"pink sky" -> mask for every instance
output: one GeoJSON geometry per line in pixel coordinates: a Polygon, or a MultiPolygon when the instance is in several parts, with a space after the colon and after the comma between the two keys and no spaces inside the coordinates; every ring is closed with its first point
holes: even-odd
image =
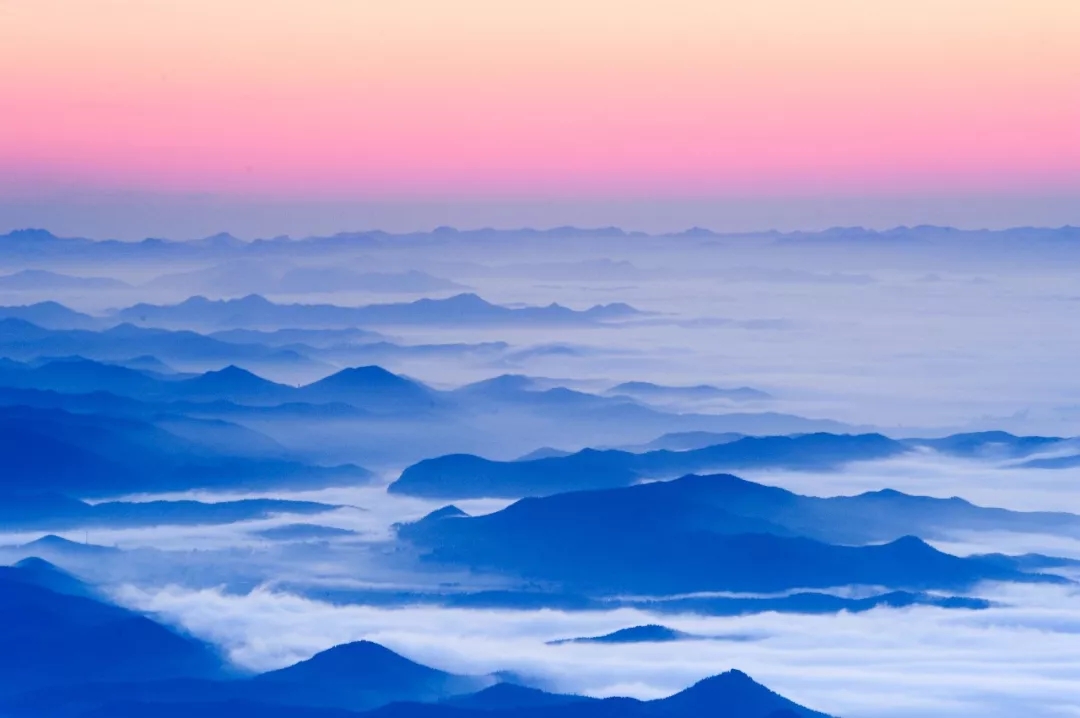
{"type": "Polygon", "coordinates": [[[357,0],[0,0],[0,193],[12,198],[60,188],[320,199],[590,197],[677,197],[919,193],[1076,193],[1080,185],[1080,4],[1074,0],[758,0],[754,3],[713,0],[396,0],[392,4],[357,0]]]}

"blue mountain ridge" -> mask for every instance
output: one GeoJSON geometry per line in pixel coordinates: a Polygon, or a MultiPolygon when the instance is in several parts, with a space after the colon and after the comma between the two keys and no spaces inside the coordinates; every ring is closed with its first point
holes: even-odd
{"type": "Polygon", "coordinates": [[[163,327],[212,327],[218,329],[240,328],[253,329],[300,327],[311,328],[340,328],[421,324],[426,325],[575,325],[622,320],[641,314],[626,304],[597,305],[584,310],[574,310],[554,303],[543,307],[512,308],[490,303],[475,294],[465,293],[442,299],[420,299],[413,302],[346,307],[328,304],[277,304],[255,293],[238,299],[212,300],[198,295],[174,305],[137,304],[118,311],[113,318],[118,322],[163,327]]]}
{"type": "Polygon", "coordinates": [[[128,492],[164,491],[200,487],[263,487],[285,484],[299,485],[367,481],[372,475],[365,469],[352,465],[325,467],[295,461],[224,453],[180,437],[144,421],[21,406],[0,406],[0,464],[5,476],[5,490],[12,492],[53,492],[80,497],[113,495],[128,492]],[[154,466],[154,472],[148,475],[145,468],[154,466]]]}
{"type": "Polygon", "coordinates": [[[1018,437],[1002,432],[960,434],[940,439],[892,439],[879,434],[835,434],[820,432],[803,435],[730,438],[701,448],[679,451],[663,449],[638,453],[628,451],[587,449],[568,455],[525,457],[512,461],[494,461],[471,455],[456,454],[427,459],[406,468],[390,487],[390,492],[429,498],[459,499],[474,498],[514,498],[549,495],[566,491],[627,486],[646,478],[668,478],[699,471],[768,468],[809,471],[831,471],[851,462],[888,459],[924,446],[954,456],[1022,456],[1063,441],[1055,437],[1018,437]]]}
{"type": "Polygon", "coordinates": [[[942,507],[960,517],[1034,523],[1061,522],[1075,528],[1077,517],[1067,514],[1015,514],[982,509],[958,500],[943,501],[884,491],[833,499],[814,499],[724,475],[691,477],[613,489],[573,492],[520,500],[499,512],[477,517],[443,514],[398,527],[399,537],[426,552],[429,561],[553,583],[569,591],[599,594],[667,595],[708,591],[771,592],[858,584],[910,590],[963,589],[985,580],[1024,581],[1064,581],[978,558],[961,558],[938,551],[912,535],[886,538],[887,543],[867,543],[879,539],[878,516],[888,519],[896,506],[891,527],[916,526],[942,507]],[[849,541],[859,532],[863,541],[849,541]]]}

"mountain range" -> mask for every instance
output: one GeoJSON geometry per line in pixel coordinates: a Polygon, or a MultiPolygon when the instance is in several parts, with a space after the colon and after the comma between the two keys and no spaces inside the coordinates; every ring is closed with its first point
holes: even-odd
{"type": "Polygon", "coordinates": [[[957,499],[941,500],[884,492],[819,500],[725,475],[697,476],[614,489],[572,492],[521,500],[495,513],[473,517],[456,510],[442,510],[398,529],[400,538],[422,550],[432,562],[549,583],[570,591],[607,595],[625,593],[656,596],[712,591],[767,593],[851,585],[861,585],[913,590],[968,588],[981,580],[1032,581],[1063,580],[1025,572],[986,558],[962,558],[941,552],[910,533],[963,528],[1079,527],[1080,518],[1070,514],[1025,514],[975,507],[957,499]]]}
{"type": "Polygon", "coordinates": [[[430,498],[456,499],[475,498],[518,498],[526,496],[544,496],[567,491],[628,486],[644,479],[669,478],[695,472],[770,468],[801,471],[830,471],[852,462],[883,460],[926,447],[949,455],[995,457],[1021,457],[1063,441],[1053,437],[1018,437],[1002,432],[955,435],[940,439],[892,439],[880,434],[841,434],[817,433],[786,436],[736,436],[697,432],[681,441],[718,439],[716,444],[682,451],[663,449],[641,452],[587,449],[571,454],[553,454],[521,457],[513,461],[494,461],[471,455],[458,454],[426,459],[406,468],[390,487],[390,492],[430,498]]]}
{"type": "Polygon", "coordinates": [[[5,491],[19,493],[54,492],[78,497],[103,496],[135,492],[172,491],[199,487],[248,488],[281,485],[319,485],[364,482],[372,477],[369,471],[354,465],[320,466],[296,460],[245,455],[238,449],[230,452],[185,438],[149,422],[109,416],[78,414],[56,409],[40,409],[27,406],[0,406],[0,467],[4,473],[5,491]]]}
{"type": "Polygon", "coordinates": [[[570,455],[503,462],[492,461],[470,455],[450,455],[422,461],[407,468],[390,487],[391,492],[424,497],[457,499],[483,497],[517,498],[524,496],[542,496],[568,491],[628,486],[646,478],[664,478],[699,471],[756,468],[780,468],[798,470],[829,470],[851,461],[885,459],[908,451],[903,444],[878,434],[844,435],[818,433],[797,436],[747,437],[699,449],[678,452],[665,450],[641,453],[612,450],[602,451],[587,449],[570,455]]]}
{"type": "Polygon", "coordinates": [[[0,493],[0,523],[8,530],[37,530],[60,531],[100,527],[117,528],[166,525],[212,525],[264,519],[283,514],[310,515],[328,512],[341,507],[315,502],[261,498],[230,501],[204,502],[183,500],[173,501],[160,500],[131,502],[117,501],[89,503],[57,494],[23,492],[25,493],[0,493]]]}
{"type": "Polygon", "coordinates": [[[421,299],[410,303],[376,304],[358,307],[348,307],[326,304],[276,304],[259,295],[249,295],[240,299],[211,300],[201,296],[192,297],[177,305],[138,304],[116,312],[115,321],[166,328],[239,328],[256,329],[302,327],[309,328],[338,328],[399,325],[493,325],[497,326],[528,325],[579,325],[630,319],[641,313],[626,304],[597,305],[580,311],[554,304],[542,307],[513,308],[492,304],[473,294],[460,294],[444,299],[421,299]]]}
{"type": "Polygon", "coordinates": [[[621,383],[606,390],[606,394],[616,396],[627,396],[645,401],[666,402],[704,402],[720,400],[743,402],[768,400],[774,398],[769,393],[749,387],[721,388],[709,385],[677,386],[666,386],[648,382],[635,381],[621,383]]]}
{"type": "Polygon", "coordinates": [[[71,290],[84,291],[130,289],[130,285],[124,282],[106,277],[82,277],[35,269],[26,269],[7,275],[0,275],[0,290],[28,291],[67,291],[71,290]]]}

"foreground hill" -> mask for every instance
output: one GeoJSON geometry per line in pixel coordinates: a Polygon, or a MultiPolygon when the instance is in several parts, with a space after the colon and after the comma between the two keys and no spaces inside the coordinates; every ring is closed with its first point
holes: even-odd
{"type": "Polygon", "coordinates": [[[2,697],[33,689],[79,682],[148,680],[184,677],[207,677],[221,675],[223,667],[215,651],[207,645],[182,635],[144,616],[93,598],[93,591],[73,577],[40,560],[27,560],[13,567],[0,567],[0,693],[2,697]]]}
{"type": "Polygon", "coordinates": [[[626,698],[592,699],[580,696],[555,694],[510,684],[496,684],[478,691],[446,695],[444,691],[464,688],[480,679],[455,676],[411,662],[378,645],[362,642],[336,647],[294,667],[240,681],[184,681],[88,685],[24,695],[6,704],[11,716],[35,718],[62,713],[90,718],[134,718],[138,716],[223,718],[243,715],[285,718],[523,718],[697,718],[704,715],[722,715],[726,718],[828,718],[824,714],[805,708],[767,689],[736,669],[704,680],[667,698],[645,701],[626,698]],[[288,686],[283,691],[280,674],[288,674],[288,686]],[[376,707],[355,712],[355,707],[374,703],[376,707]],[[410,696],[401,700],[389,700],[393,695],[410,696]],[[356,653],[360,660],[340,658],[356,653]]]}

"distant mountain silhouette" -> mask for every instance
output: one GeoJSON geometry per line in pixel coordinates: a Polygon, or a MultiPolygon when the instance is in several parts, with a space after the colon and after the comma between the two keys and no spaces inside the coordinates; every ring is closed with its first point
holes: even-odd
{"type": "MultiPolygon", "coordinates": [[[[669,478],[693,472],[770,468],[806,471],[831,471],[851,462],[880,460],[927,448],[953,456],[999,458],[1022,456],[1054,446],[1066,440],[1053,437],[1020,437],[1002,432],[954,435],[940,439],[891,439],[879,434],[835,434],[822,432],[784,436],[748,436],[701,431],[668,434],[641,449],[652,446],[699,447],[676,450],[665,448],[641,451],[587,449],[571,454],[547,452],[510,461],[494,461],[471,455],[453,454],[424,460],[406,468],[390,488],[391,492],[433,498],[457,499],[487,497],[512,498],[547,495],[567,491],[625,486],[644,479],[669,478]]],[[[457,390],[454,395],[502,396],[519,392],[539,403],[560,390],[531,391],[520,388],[532,384],[527,377],[504,376],[457,390]]],[[[1080,461],[1072,456],[1028,460],[1023,466],[1034,468],[1067,467],[1080,461]]],[[[562,390],[574,395],[574,401],[585,410],[604,398],[562,390]]]]}
{"type": "Polygon", "coordinates": [[[246,366],[281,366],[313,370],[327,366],[289,347],[223,341],[190,331],[173,331],[122,324],[99,331],[83,329],[48,329],[20,318],[7,317],[0,309],[0,352],[11,358],[29,360],[41,357],[79,356],[100,361],[117,363],[134,356],[152,355],[159,360],[180,366],[191,363],[199,365],[218,365],[243,362],[246,366]]]}
{"type": "Polygon", "coordinates": [[[125,359],[115,359],[109,362],[115,365],[148,373],[156,374],[162,376],[177,375],[179,372],[156,357],[146,354],[125,359]]]}
{"type": "Polygon", "coordinates": [[[515,461],[531,461],[539,459],[554,458],[569,456],[574,452],[565,451],[551,447],[542,447],[525,454],[520,457],[515,461]]]}
{"type": "MultiPolygon", "coordinates": [[[[1021,512],[978,506],[956,497],[948,499],[911,495],[889,489],[867,492],[853,496],[820,497],[804,496],[776,487],[759,484],[728,475],[710,476],[687,476],[675,481],[654,482],[621,489],[575,492],[567,498],[551,497],[553,504],[561,500],[574,510],[596,504],[602,513],[610,509],[604,502],[609,498],[645,507],[650,500],[669,509],[668,518],[673,522],[684,520],[711,530],[725,530],[729,524],[740,524],[734,517],[781,535],[802,535],[829,542],[855,544],[886,542],[910,535],[944,539],[958,531],[1011,531],[1021,533],[1047,533],[1080,536],[1080,515],[1061,512],[1021,512]]],[[[430,517],[441,517],[438,511],[430,517]]]]}
{"type": "Polygon", "coordinates": [[[259,295],[250,295],[239,299],[211,300],[201,296],[192,297],[176,305],[138,304],[119,311],[115,316],[118,321],[168,328],[236,328],[259,329],[294,327],[317,328],[339,328],[389,325],[477,325],[550,325],[585,324],[625,319],[637,315],[638,311],[624,304],[597,305],[581,312],[554,304],[542,307],[511,308],[489,303],[474,294],[460,294],[446,299],[424,299],[402,304],[376,304],[358,307],[348,307],[326,304],[276,304],[259,295]]]}
{"type": "Polygon", "coordinates": [[[612,387],[605,392],[607,395],[626,396],[645,401],[673,402],[726,400],[733,401],[759,401],[772,399],[771,394],[748,387],[724,389],[709,385],[679,386],[665,386],[647,382],[635,381],[622,383],[612,387]]]}
{"type": "Polygon", "coordinates": [[[320,467],[282,459],[247,457],[221,452],[180,437],[147,422],[99,415],[75,414],[60,410],[0,406],[0,472],[4,473],[6,490],[14,492],[54,492],[81,497],[107,495],[135,491],[157,491],[199,487],[230,487],[235,488],[289,484],[296,485],[364,481],[372,474],[357,466],[320,467]]]}
{"type": "MultiPolygon", "coordinates": [[[[786,613],[821,615],[843,612],[860,613],[883,607],[900,608],[927,606],[953,610],[977,611],[991,608],[993,603],[983,598],[935,592],[902,590],[880,591],[854,597],[818,591],[795,591],[772,595],[631,596],[560,590],[547,583],[528,589],[485,590],[454,592],[438,591],[430,593],[290,585],[289,590],[314,600],[384,606],[427,606],[479,610],[611,611],[621,609],[630,609],[663,615],[741,616],[765,613],[786,613]]],[[[1053,566],[1025,558],[993,555],[984,558],[1010,570],[1025,571],[1051,570],[1062,567],[1054,557],[1047,557],[1053,566]]],[[[741,634],[709,635],[709,639],[735,641],[753,640],[753,636],[741,634]]]]}
{"type": "Polygon", "coordinates": [[[340,401],[369,410],[390,411],[404,411],[433,408],[436,404],[435,394],[423,385],[396,375],[377,366],[367,366],[343,370],[321,380],[300,388],[295,396],[301,400],[318,403],[340,401]]]}
{"type": "Polygon", "coordinates": [[[62,561],[69,558],[80,559],[110,557],[122,553],[122,549],[86,542],[76,542],[53,534],[49,534],[17,547],[23,554],[29,554],[29,557],[38,556],[52,560],[62,561]]]}
{"type": "Polygon", "coordinates": [[[59,291],[70,290],[93,291],[125,289],[131,288],[127,283],[115,279],[104,277],[81,277],[62,274],[44,270],[27,269],[7,275],[0,276],[0,290],[32,291],[59,291]]]}
{"type": "Polygon", "coordinates": [[[323,540],[342,537],[355,536],[357,532],[336,527],[302,523],[295,523],[278,526],[258,531],[256,535],[272,540],[285,541],[296,541],[323,540]]]}
{"type": "Polygon", "coordinates": [[[701,431],[667,433],[647,443],[637,447],[620,447],[624,450],[638,452],[661,450],[676,451],[693,450],[732,442],[745,437],[741,433],[721,433],[701,431]]]}
{"type": "MultiPolygon", "coordinates": [[[[336,457],[348,452],[368,462],[399,466],[455,449],[478,452],[496,448],[506,459],[532,450],[538,445],[579,446],[582,436],[592,436],[599,444],[618,445],[673,430],[795,431],[850,430],[835,422],[778,414],[674,414],[626,400],[565,389],[513,388],[514,379],[493,381],[454,391],[437,391],[401,376],[395,387],[370,364],[353,365],[366,371],[343,370],[333,381],[330,367],[288,348],[225,342],[191,332],[144,329],[125,324],[102,332],[45,330],[19,320],[0,320],[0,352],[24,362],[0,362],[0,405],[22,405],[88,414],[105,414],[157,424],[204,444],[223,446],[227,427],[221,426],[221,440],[211,434],[205,420],[229,421],[228,435],[239,439],[238,425],[257,426],[279,439],[275,449],[263,435],[261,455],[282,458],[291,432],[284,422],[349,418],[356,423],[357,443],[333,449],[336,457]],[[182,370],[191,365],[227,366],[203,375],[177,374],[116,366],[132,357],[146,356],[148,350],[182,370]],[[268,371],[299,371],[324,378],[299,387],[260,380],[261,366],[268,371]],[[182,432],[173,418],[167,428],[163,416],[188,419],[182,432]],[[390,423],[380,420],[388,412],[403,420],[390,423]],[[196,417],[205,422],[201,429],[190,420],[196,417]]],[[[402,346],[400,358],[439,360],[448,357],[482,360],[503,349],[481,345],[402,346]]],[[[235,445],[256,446],[256,436],[250,434],[235,445]]],[[[365,356],[349,348],[343,356],[365,356]]]]}
{"type": "MultiPolygon", "coordinates": [[[[883,544],[859,546],[831,544],[822,540],[861,531],[863,538],[882,532],[859,509],[889,517],[889,506],[896,503],[901,522],[915,523],[920,514],[910,512],[911,505],[938,507],[951,503],[896,494],[894,502],[879,503],[880,495],[817,500],[726,476],[697,476],[618,489],[574,492],[521,500],[500,511],[480,517],[432,516],[397,529],[401,538],[428,552],[431,561],[555,583],[571,591],[614,594],[665,595],[706,591],[773,592],[859,584],[904,589],[962,589],[982,580],[1049,580],[986,560],[961,558],[940,552],[914,536],[903,536],[883,544]]],[[[1007,521],[1077,521],[1076,516],[998,513],[959,502],[960,515],[990,516],[1007,521]]]]}
{"type": "Polygon", "coordinates": [[[230,365],[220,370],[211,371],[190,379],[173,382],[163,388],[168,395],[178,398],[212,400],[224,399],[247,404],[276,404],[295,399],[296,393],[294,388],[264,379],[251,372],[234,365],[230,365]]]}
{"type": "Polygon", "coordinates": [[[544,388],[535,378],[517,374],[505,374],[462,386],[452,392],[454,395],[472,400],[482,399],[494,402],[539,405],[557,402],[568,405],[608,406],[625,405],[626,401],[616,401],[603,397],[562,387],[544,388]]]}
{"type": "Polygon", "coordinates": [[[1071,454],[1071,455],[1051,457],[1036,459],[1030,459],[1019,464],[1019,468],[1042,469],[1049,469],[1049,470],[1074,468],[1080,466],[1080,454],[1071,454]]]}
{"type": "Polygon", "coordinates": [[[432,408],[435,404],[435,393],[417,382],[400,377],[376,365],[345,369],[299,388],[266,380],[251,372],[233,365],[187,378],[166,377],[80,357],[71,357],[33,365],[13,363],[0,365],[0,386],[73,393],[106,392],[150,401],[233,402],[250,406],[273,406],[292,402],[327,403],[347,403],[363,409],[383,411],[401,411],[432,408]]]}
{"type": "Polygon", "coordinates": [[[217,331],[210,334],[211,338],[235,344],[254,344],[275,347],[279,347],[300,344],[318,348],[346,345],[364,344],[386,340],[385,336],[377,332],[351,327],[337,329],[325,329],[291,328],[263,331],[252,329],[234,329],[217,331]]]}
{"type": "Polygon", "coordinates": [[[795,437],[745,437],[727,443],[684,452],[658,451],[641,454],[612,450],[600,451],[588,449],[569,456],[558,456],[525,461],[498,462],[467,455],[451,455],[422,461],[406,469],[390,487],[390,492],[435,498],[516,497],[546,495],[567,491],[626,486],[645,478],[664,478],[698,471],[755,468],[779,468],[809,470],[831,469],[851,461],[881,459],[901,454],[908,450],[904,445],[878,434],[856,435],[809,434],[795,437]]]}
{"type": "Polygon", "coordinates": [[[549,641],[548,645],[560,645],[570,643],[610,643],[614,644],[627,643],[647,643],[670,642],[698,638],[697,636],[656,624],[651,624],[626,628],[601,636],[572,638],[549,641]]]}
{"type": "Polygon", "coordinates": [[[938,439],[908,439],[907,443],[917,446],[924,446],[949,455],[969,457],[1004,458],[1021,457],[1049,448],[1063,440],[1057,437],[1027,436],[1018,436],[1002,431],[988,431],[984,432],[957,434],[938,439]]]}
{"type": "Polygon", "coordinates": [[[100,502],[92,504],[57,494],[25,493],[0,493],[0,523],[12,529],[62,531],[81,528],[114,528],[165,525],[210,525],[262,519],[279,514],[311,515],[331,511],[338,506],[313,502],[270,499],[248,499],[207,503],[195,501],[100,502]]]}
{"type": "Polygon", "coordinates": [[[102,321],[83,313],[77,312],[55,301],[47,301],[29,305],[0,307],[0,320],[7,319],[13,319],[31,323],[44,328],[58,330],[92,329],[102,325],[102,321]]]}

